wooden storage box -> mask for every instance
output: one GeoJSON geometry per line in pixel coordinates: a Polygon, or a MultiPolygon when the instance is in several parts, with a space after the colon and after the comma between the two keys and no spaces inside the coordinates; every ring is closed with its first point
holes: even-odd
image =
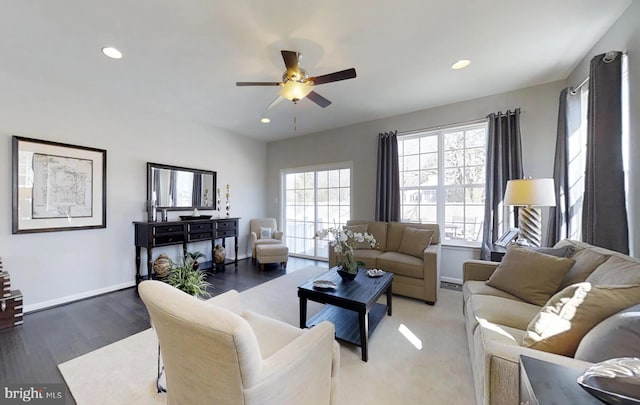
{"type": "Polygon", "coordinates": [[[20,290],[12,290],[9,297],[4,298],[0,298],[0,329],[12,327],[23,323],[23,297],[20,290]]]}
{"type": "Polygon", "coordinates": [[[0,298],[5,298],[10,296],[11,294],[11,287],[10,276],[8,272],[4,272],[0,270],[0,298]]]}

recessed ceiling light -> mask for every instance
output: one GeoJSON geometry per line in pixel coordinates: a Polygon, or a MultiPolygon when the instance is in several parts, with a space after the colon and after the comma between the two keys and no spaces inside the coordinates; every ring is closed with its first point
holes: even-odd
{"type": "Polygon", "coordinates": [[[262,118],[261,121],[261,122],[266,124],[269,123],[270,123],[270,119],[265,117],[266,118],[262,118]]]}
{"type": "Polygon", "coordinates": [[[463,59],[454,63],[451,67],[451,68],[456,70],[464,68],[468,66],[471,62],[470,60],[463,59]]]}
{"type": "Polygon", "coordinates": [[[122,57],[122,53],[117,49],[113,47],[103,47],[102,50],[103,54],[113,59],[121,59],[122,57]]]}

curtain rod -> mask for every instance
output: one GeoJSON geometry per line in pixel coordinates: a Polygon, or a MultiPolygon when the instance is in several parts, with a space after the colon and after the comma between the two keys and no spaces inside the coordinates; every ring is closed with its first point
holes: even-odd
{"type": "MultiPolygon", "coordinates": [[[[481,118],[477,119],[455,123],[439,126],[436,126],[428,128],[419,129],[406,131],[399,131],[396,136],[404,136],[416,134],[425,132],[429,132],[454,127],[477,124],[487,121],[487,118],[481,118]]],[[[524,110],[520,110],[520,115],[522,115],[526,112],[524,110]]],[[[515,111],[510,111],[512,115],[515,111]]]]}
{"type": "MultiPolygon", "coordinates": [[[[569,90],[570,95],[576,95],[579,90],[587,83],[589,82],[589,76],[587,76],[582,82],[575,87],[571,86],[569,90]]],[[[605,60],[610,53],[615,53],[615,51],[612,51],[605,54],[605,60]]],[[[627,51],[623,51],[621,56],[625,56],[627,55],[627,51]]],[[[613,59],[609,60],[612,61],[613,59]]]]}

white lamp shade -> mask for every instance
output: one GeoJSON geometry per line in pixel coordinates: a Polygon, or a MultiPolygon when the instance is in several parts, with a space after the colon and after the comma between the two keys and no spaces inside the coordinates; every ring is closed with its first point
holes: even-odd
{"type": "Polygon", "coordinates": [[[508,180],[504,198],[504,204],[512,206],[525,206],[529,207],[556,206],[554,191],[554,180],[549,178],[544,178],[540,179],[526,179],[508,180]]]}

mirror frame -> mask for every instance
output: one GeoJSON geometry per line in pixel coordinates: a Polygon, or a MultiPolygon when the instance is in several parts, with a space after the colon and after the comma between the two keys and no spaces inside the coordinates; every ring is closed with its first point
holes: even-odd
{"type": "Polygon", "coordinates": [[[215,210],[217,207],[217,172],[215,171],[198,169],[162,164],[147,162],[147,201],[151,200],[153,188],[151,183],[151,174],[153,169],[162,169],[189,172],[195,174],[203,174],[212,175],[213,179],[212,202],[212,206],[185,206],[181,207],[159,206],[155,207],[158,209],[165,209],[169,211],[182,211],[195,209],[202,210],[215,210]]]}

